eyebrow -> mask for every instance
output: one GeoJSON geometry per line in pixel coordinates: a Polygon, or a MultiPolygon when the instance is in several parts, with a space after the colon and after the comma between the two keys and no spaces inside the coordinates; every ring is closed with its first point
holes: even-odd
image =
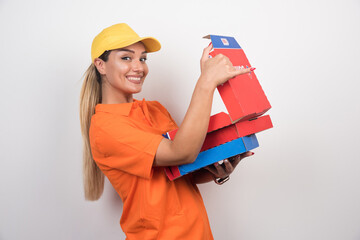
{"type": "MultiPolygon", "coordinates": [[[[115,50],[119,51],[124,51],[134,53],[136,53],[132,50],[122,48],[118,49],[115,50]]],[[[143,54],[148,53],[145,51],[140,54],[143,54]]]]}

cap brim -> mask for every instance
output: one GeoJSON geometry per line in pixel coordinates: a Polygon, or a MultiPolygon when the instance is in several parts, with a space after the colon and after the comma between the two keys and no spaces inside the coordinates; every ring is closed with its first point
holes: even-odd
{"type": "Polygon", "coordinates": [[[155,52],[160,50],[161,49],[161,45],[159,41],[157,39],[150,37],[144,37],[145,38],[141,38],[140,42],[141,41],[145,46],[147,52],[155,52]]]}
{"type": "Polygon", "coordinates": [[[106,50],[112,50],[122,48],[129,46],[138,42],[142,42],[144,44],[146,52],[155,52],[161,49],[161,45],[159,41],[157,39],[150,37],[144,37],[142,38],[140,37],[136,39],[133,39],[130,41],[119,42],[115,43],[106,50]]]}

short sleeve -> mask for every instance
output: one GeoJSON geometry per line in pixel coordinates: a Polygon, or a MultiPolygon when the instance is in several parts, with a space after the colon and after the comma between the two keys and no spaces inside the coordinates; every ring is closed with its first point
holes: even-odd
{"type": "Polygon", "coordinates": [[[140,129],[131,122],[126,120],[126,117],[120,117],[118,118],[109,118],[99,124],[96,119],[92,119],[90,131],[90,139],[93,157],[97,164],[102,170],[114,168],[130,174],[145,178],[150,178],[151,170],[157,149],[163,137],[161,135],[145,131],[140,129]]]}

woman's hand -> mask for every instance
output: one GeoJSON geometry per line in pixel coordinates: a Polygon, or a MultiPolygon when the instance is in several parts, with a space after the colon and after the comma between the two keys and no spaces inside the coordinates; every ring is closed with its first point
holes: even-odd
{"type": "Polygon", "coordinates": [[[234,170],[238,164],[243,158],[251,156],[255,153],[252,152],[245,152],[245,153],[232,157],[227,160],[222,164],[221,165],[217,163],[214,164],[203,168],[190,174],[190,176],[195,184],[200,184],[209,182],[219,178],[223,179],[229,176],[234,170]]]}
{"type": "Polygon", "coordinates": [[[223,164],[216,163],[210,166],[205,167],[205,169],[209,171],[213,176],[215,178],[225,178],[231,174],[234,170],[240,161],[245,158],[253,155],[255,153],[251,152],[246,152],[241,154],[228,158],[230,159],[225,159],[223,162],[223,164]]]}
{"type": "Polygon", "coordinates": [[[204,49],[203,54],[200,61],[201,69],[201,75],[200,79],[204,79],[208,84],[212,84],[215,88],[219,85],[236,76],[242,74],[248,73],[251,71],[250,68],[241,69],[237,69],[233,66],[228,57],[221,54],[219,54],[212,58],[209,58],[209,54],[212,49],[212,44],[204,49]]]}

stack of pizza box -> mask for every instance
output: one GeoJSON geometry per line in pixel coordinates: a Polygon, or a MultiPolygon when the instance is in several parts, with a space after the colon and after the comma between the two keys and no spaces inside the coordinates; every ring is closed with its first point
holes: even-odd
{"type": "MultiPolygon", "coordinates": [[[[251,73],[239,75],[223,84],[217,87],[220,95],[226,107],[228,114],[224,112],[219,113],[210,117],[208,132],[205,141],[197,158],[193,163],[176,166],[164,168],[169,179],[173,180],[184,175],[225,159],[248,151],[258,147],[259,144],[255,134],[273,127],[271,120],[269,115],[264,115],[271,107],[269,102],[254,72],[249,72],[251,73]]],[[[252,68],[243,50],[233,37],[213,35],[209,35],[203,38],[211,39],[213,47],[210,57],[214,57],[218,54],[222,54],[228,57],[232,63],[237,68],[252,68]]],[[[170,139],[174,139],[177,129],[163,135],[170,139]]]]}

